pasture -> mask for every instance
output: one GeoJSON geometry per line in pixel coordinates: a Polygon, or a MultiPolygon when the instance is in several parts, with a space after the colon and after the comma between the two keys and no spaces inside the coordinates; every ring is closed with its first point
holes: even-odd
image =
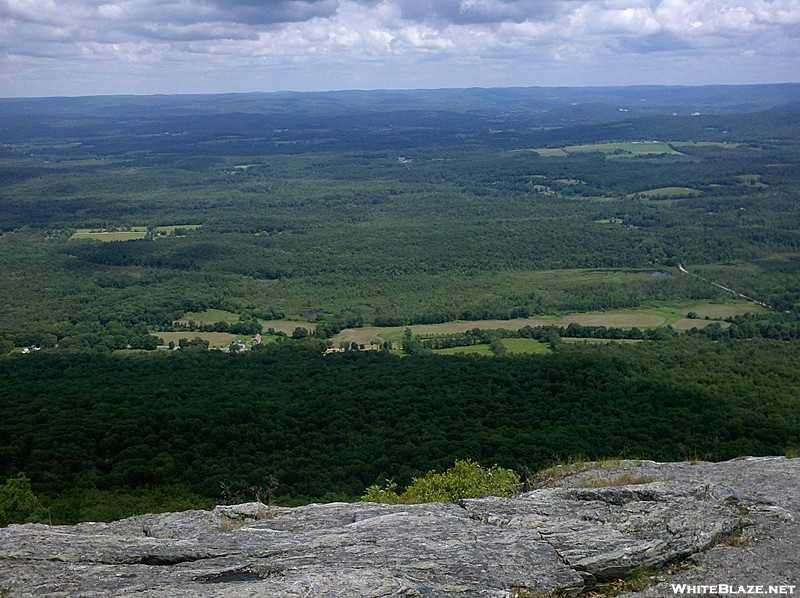
{"type": "Polygon", "coordinates": [[[146,227],[132,227],[131,230],[123,231],[113,231],[98,229],[78,229],[70,238],[70,240],[77,240],[86,239],[104,242],[123,241],[138,239],[144,239],[147,235],[147,231],[146,227]]]}
{"type": "Polygon", "coordinates": [[[494,354],[488,344],[478,344],[469,346],[433,350],[433,354],[444,355],[457,355],[461,354],[468,355],[472,355],[493,356],[494,354]]]}
{"type": "Polygon", "coordinates": [[[602,153],[611,158],[626,157],[632,157],[646,155],[682,155],[667,143],[658,141],[640,141],[638,142],[611,142],[568,146],[563,149],[567,154],[576,153],[597,152],[602,153]]]}
{"type": "Polygon", "coordinates": [[[180,230],[181,229],[188,231],[196,230],[203,225],[197,224],[182,224],[180,225],[158,226],[155,229],[157,234],[164,235],[171,235],[175,234],[176,229],[180,230]]]}
{"type": "Polygon", "coordinates": [[[728,328],[731,324],[728,322],[710,319],[682,318],[672,323],[672,328],[676,330],[683,331],[689,330],[693,328],[702,329],[714,323],[718,323],[724,328],[728,328]]]}
{"type": "Polygon", "coordinates": [[[684,313],[694,312],[698,318],[720,319],[732,317],[749,313],[760,313],[768,310],[754,303],[731,303],[729,304],[701,304],[688,308],[684,313]]]}
{"type": "Polygon", "coordinates": [[[229,333],[215,332],[179,331],[181,332],[152,332],[153,335],[162,339],[166,345],[173,341],[177,345],[180,339],[189,339],[200,338],[209,342],[209,348],[222,348],[230,346],[233,342],[240,340],[249,345],[249,343],[252,337],[244,335],[237,335],[229,333]]]}
{"type": "Polygon", "coordinates": [[[538,148],[530,150],[543,157],[560,157],[568,155],[566,151],[562,148],[538,148]]]}
{"type": "Polygon", "coordinates": [[[437,324],[428,324],[392,327],[378,327],[374,326],[345,329],[332,338],[333,346],[338,346],[343,342],[368,346],[372,343],[381,343],[387,340],[398,345],[402,340],[407,327],[413,334],[423,336],[460,334],[472,329],[491,330],[497,329],[518,330],[526,326],[552,326],[566,327],[572,323],[588,326],[600,326],[629,329],[634,328],[647,329],[662,326],[672,326],[677,330],[687,330],[694,326],[703,327],[704,318],[709,317],[709,323],[715,320],[740,314],[763,311],[763,308],[751,303],[703,304],[691,306],[669,306],[600,312],[575,313],[559,317],[547,316],[499,320],[456,321],[437,324]],[[687,320],[686,315],[690,312],[695,312],[699,318],[688,320],[694,324],[689,326],[682,320],[687,320]]]}
{"type": "Polygon", "coordinates": [[[215,309],[209,309],[202,312],[186,312],[182,318],[177,322],[186,323],[193,321],[198,324],[212,324],[216,322],[221,322],[232,323],[240,321],[239,314],[223,310],[215,309]]]}
{"type": "Polygon", "coordinates": [[[288,335],[292,334],[297,327],[304,328],[311,333],[316,329],[316,324],[302,321],[286,320],[258,320],[265,332],[271,328],[277,332],[282,332],[288,335]]]}
{"type": "Polygon", "coordinates": [[[611,339],[589,338],[584,338],[562,337],[559,341],[569,344],[578,344],[582,343],[591,344],[596,344],[625,343],[623,344],[640,343],[644,341],[635,339],[611,339]]]}
{"type": "Polygon", "coordinates": [[[661,187],[637,192],[628,196],[629,198],[640,197],[644,197],[650,199],[657,199],[661,198],[678,199],[696,197],[702,195],[702,191],[696,189],[685,187],[661,187]]]}

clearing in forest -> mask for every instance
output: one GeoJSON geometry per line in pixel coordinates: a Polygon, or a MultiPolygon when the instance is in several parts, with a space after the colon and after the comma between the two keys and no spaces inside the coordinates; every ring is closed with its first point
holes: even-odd
{"type": "Polygon", "coordinates": [[[644,197],[650,199],[657,199],[661,198],[668,199],[679,199],[695,197],[702,195],[702,191],[696,189],[684,187],[662,187],[641,191],[628,195],[628,198],[644,197]]]}
{"type": "Polygon", "coordinates": [[[544,354],[552,352],[552,351],[548,343],[541,342],[536,339],[520,338],[511,338],[507,339],[502,339],[501,342],[505,347],[509,354],[544,354]]]}
{"type": "Polygon", "coordinates": [[[184,339],[191,340],[195,338],[200,338],[209,342],[209,348],[217,348],[228,347],[235,341],[240,340],[248,344],[252,338],[250,336],[219,332],[178,331],[180,332],[153,332],[152,335],[163,339],[165,345],[172,342],[178,345],[180,339],[184,339]]]}
{"type": "Polygon", "coordinates": [[[186,312],[182,318],[177,322],[186,323],[193,321],[198,324],[213,324],[217,322],[235,323],[240,321],[239,314],[223,310],[215,309],[208,309],[202,312],[186,312]]]}
{"type": "Polygon", "coordinates": [[[268,331],[270,328],[278,332],[282,332],[290,336],[298,327],[307,329],[311,334],[316,328],[316,324],[302,321],[284,320],[263,320],[259,319],[258,321],[262,326],[264,332],[268,331]]]}
{"type": "Polygon", "coordinates": [[[488,344],[476,344],[476,345],[456,347],[442,349],[438,349],[431,351],[435,354],[442,355],[474,354],[486,356],[494,356],[493,352],[488,344]]]}
{"type": "Polygon", "coordinates": [[[147,232],[147,227],[133,227],[129,230],[119,231],[115,230],[93,229],[78,229],[70,238],[70,240],[76,240],[87,239],[105,242],[118,241],[123,241],[146,238],[147,232]]]}
{"type": "Polygon", "coordinates": [[[544,157],[566,156],[571,154],[580,153],[596,152],[605,154],[609,158],[615,158],[634,157],[648,155],[683,155],[668,143],[660,141],[634,141],[632,142],[609,142],[566,146],[562,148],[535,148],[530,150],[544,157]]]}

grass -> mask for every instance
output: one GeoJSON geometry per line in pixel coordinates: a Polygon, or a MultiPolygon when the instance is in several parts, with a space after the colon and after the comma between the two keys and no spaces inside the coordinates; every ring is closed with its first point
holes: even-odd
{"type": "Polygon", "coordinates": [[[716,147],[728,149],[735,149],[741,146],[741,144],[737,143],[702,141],[689,141],[687,142],[670,142],[670,145],[674,147],[716,147]]]}
{"type": "Polygon", "coordinates": [[[177,345],[180,339],[193,339],[198,337],[209,342],[209,348],[218,348],[227,347],[237,340],[241,340],[247,344],[253,337],[220,332],[179,331],[181,332],[153,332],[152,334],[163,339],[165,344],[173,342],[177,345]]]}
{"type": "MultiPolygon", "coordinates": [[[[343,330],[333,338],[334,347],[343,341],[369,345],[372,341],[402,343],[405,328],[409,328],[415,335],[446,335],[465,332],[475,328],[486,330],[502,329],[517,330],[526,326],[543,326],[552,325],[565,327],[574,322],[586,326],[598,326],[647,329],[670,325],[685,319],[688,312],[693,311],[701,318],[714,313],[725,314],[717,317],[726,317],[750,311],[759,311],[764,309],[749,303],[736,304],[708,304],[688,306],[679,304],[668,306],[649,307],[599,312],[575,313],[564,316],[545,316],[507,320],[456,321],[438,324],[431,324],[391,327],[367,327],[343,330]]],[[[691,320],[699,327],[702,320],[691,320]]]]}
{"type": "Polygon", "coordinates": [[[589,598],[610,598],[624,594],[640,592],[656,584],[657,580],[658,571],[640,569],[633,571],[624,578],[615,579],[610,581],[597,584],[593,590],[588,594],[589,598]]]}
{"type": "Polygon", "coordinates": [[[163,234],[168,235],[174,234],[175,229],[195,230],[203,226],[199,224],[184,224],[182,225],[158,226],[155,230],[159,233],[163,234]]]}
{"type": "Polygon", "coordinates": [[[296,328],[301,327],[306,329],[310,332],[313,332],[316,328],[316,324],[302,321],[284,320],[259,320],[265,332],[271,328],[278,332],[282,332],[288,335],[292,334],[296,328]]]}
{"type": "Polygon", "coordinates": [[[657,154],[681,154],[665,142],[655,142],[643,141],[641,142],[613,142],[568,146],[563,149],[568,153],[600,152],[605,154],[609,157],[626,157],[657,154]]]}
{"type": "Polygon", "coordinates": [[[675,150],[670,144],[663,142],[640,141],[642,142],[611,142],[568,146],[561,148],[537,148],[530,150],[544,157],[553,157],[564,156],[574,153],[599,152],[611,158],[633,157],[645,155],[682,155],[679,151],[675,150]]]}
{"type": "Polygon", "coordinates": [[[672,329],[683,331],[695,328],[702,329],[714,323],[720,324],[724,328],[728,328],[731,324],[728,322],[713,320],[683,318],[672,323],[672,329]]]}
{"type": "Polygon", "coordinates": [[[239,314],[227,311],[216,309],[209,309],[202,312],[186,312],[181,320],[178,321],[185,323],[191,320],[199,324],[211,324],[218,322],[234,323],[240,321],[239,314]]]}
{"type": "Polygon", "coordinates": [[[762,176],[759,174],[745,174],[743,175],[738,175],[735,177],[738,183],[751,186],[755,188],[766,188],[770,186],[762,181],[762,176]]]}
{"type": "Polygon", "coordinates": [[[696,197],[702,195],[702,191],[696,189],[685,187],[661,187],[638,192],[630,195],[628,197],[640,196],[652,199],[661,198],[683,198],[696,197]]]}
{"type": "Polygon", "coordinates": [[[639,343],[643,340],[635,339],[614,339],[592,338],[561,337],[560,341],[569,344],[587,343],[592,344],[628,343],[639,343]]]}
{"type": "Polygon", "coordinates": [[[624,461],[618,457],[601,458],[593,461],[581,456],[572,456],[565,460],[557,461],[547,468],[534,472],[527,472],[525,482],[528,487],[534,488],[563,479],[577,473],[589,470],[607,470],[626,469],[640,466],[642,462],[635,460],[624,461]]]}
{"type": "Polygon", "coordinates": [[[78,229],[70,238],[70,240],[90,239],[104,242],[119,241],[124,241],[145,238],[147,234],[146,229],[143,231],[139,230],[123,231],[94,231],[90,229],[78,229]]]}
{"type": "Polygon", "coordinates": [[[271,280],[250,280],[242,291],[248,305],[277,305],[287,314],[299,314],[311,305],[335,313],[356,305],[363,306],[364,319],[371,320],[379,311],[384,314],[417,312],[422,305],[431,306],[431,312],[452,304],[455,298],[465,305],[477,305],[497,297],[522,296],[534,293],[545,298],[548,305],[558,305],[585,291],[594,291],[598,285],[621,288],[642,287],[649,296],[653,292],[659,292],[663,279],[652,277],[653,269],[606,269],[514,270],[455,272],[442,277],[435,274],[400,274],[389,279],[377,277],[368,285],[341,285],[337,276],[300,276],[271,280]],[[329,292],[333,285],[337,285],[335,293],[329,292]]]}
{"type": "Polygon", "coordinates": [[[433,354],[446,355],[473,354],[488,356],[493,356],[494,354],[491,349],[489,344],[476,344],[476,345],[461,347],[455,347],[444,349],[433,350],[433,354]]]}
{"type": "Polygon", "coordinates": [[[551,157],[568,156],[567,152],[562,148],[538,148],[531,150],[541,156],[546,157],[551,157]]]}
{"type": "Polygon", "coordinates": [[[693,312],[700,318],[721,319],[749,313],[757,313],[767,311],[765,308],[752,303],[743,303],[717,304],[701,304],[687,309],[685,313],[693,312]]]}

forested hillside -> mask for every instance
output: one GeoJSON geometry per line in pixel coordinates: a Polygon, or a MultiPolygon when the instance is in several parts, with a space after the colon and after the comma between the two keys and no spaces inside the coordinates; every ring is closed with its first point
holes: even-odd
{"type": "Polygon", "coordinates": [[[111,517],[147,509],[195,505],[264,487],[283,502],[356,498],[366,486],[392,478],[401,483],[460,458],[530,470],[572,455],[682,459],[793,452],[800,447],[798,368],[800,290],[800,85],[733,87],[450,90],[184,96],[0,99],[0,478],[25,473],[59,521],[111,517]],[[469,347],[486,357],[446,355],[469,347]],[[244,355],[205,350],[210,346],[244,355]]]}
{"type": "Polygon", "coordinates": [[[150,355],[73,355],[43,354],[1,363],[0,382],[7,398],[0,408],[1,475],[25,471],[38,491],[53,499],[52,515],[61,522],[123,515],[126,508],[197,504],[201,497],[224,499],[222,487],[247,499],[266,492],[275,478],[272,496],[284,505],[323,500],[352,500],[368,486],[391,478],[403,485],[431,468],[443,469],[464,458],[532,472],[560,458],[618,456],[666,460],[723,459],[752,454],[782,454],[800,448],[798,399],[800,347],[797,342],[767,341],[714,342],[697,338],[630,346],[568,346],[549,356],[475,358],[447,356],[398,357],[378,350],[323,356],[316,346],[289,343],[240,356],[201,351],[150,355]]]}

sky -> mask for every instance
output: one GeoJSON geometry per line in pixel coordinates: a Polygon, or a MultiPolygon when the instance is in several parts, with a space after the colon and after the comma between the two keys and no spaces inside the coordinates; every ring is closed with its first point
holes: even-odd
{"type": "Polygon", "coordinates": [[[0,97],[249,92],[254,91],[470,87],[747,84],[800,81],[800,0],[114,0],[0,0],[0,97]]]}

